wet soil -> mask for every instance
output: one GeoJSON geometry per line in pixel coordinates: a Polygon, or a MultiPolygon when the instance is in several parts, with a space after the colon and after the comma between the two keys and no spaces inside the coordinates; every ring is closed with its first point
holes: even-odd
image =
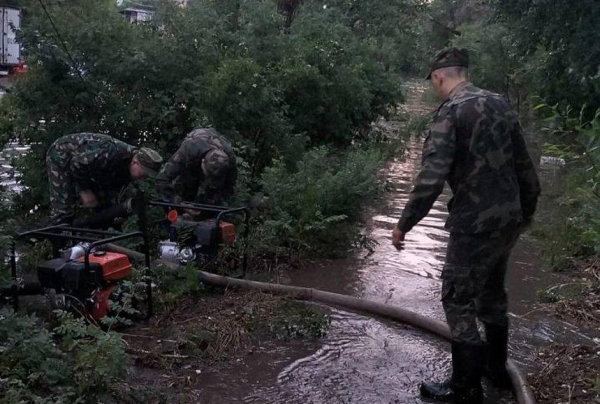
{"type": "Polygon", "coordinates": [[[554,344],[538,353],[540,369],[529,380],[539,402],[556,403],[588,404],[600,402],[600,380],[598,372],[600,368],[600,351],[598,347],[583,345],[554,344]]]}
{"type": "Polygon", "coordinates": [[[269,374],[260,364],[266,360],[284,363],[298,359],[316,349],[315,342],[325,331],[329,322],[329,308],[266,294],[254,292],[212,289],[179,298],[177,304],[164,310],[147,324],[138,324],[121,332],[133,363],[126,382],[113,388],[118,402],[146,403],[150,404],[167,403],[228,403],[227,395],[237,389],[229,385],[228,372],[233,366],[237,371],[237,376],[244,379],[237,388],[260,384],[269,374]]]}

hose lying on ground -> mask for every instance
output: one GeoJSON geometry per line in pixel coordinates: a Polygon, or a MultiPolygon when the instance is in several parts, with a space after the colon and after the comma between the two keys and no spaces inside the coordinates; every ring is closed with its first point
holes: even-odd
{"type": "MultiPolygon", "coordinates": [[[[288,295],[298,299],[318,302],[343,307],[348,309],[370,313],[390,318],[426,330],[449,340],[451,336],[448,326],[440,321],[434,320],[402,308],[364,299],[309,288],[267,283],[231,278],[200,271],[198,277],[200,281],[217,286],[242,288],[277,294],[288,295]]],[[[514,361],[509,359],[507,367],[516,396],[519,404],[535,404],[535,399],[533,393],[526,380],[525,376],[514,361]]],[[[119,246],[109,245],[109,249],[125,254],[134,259],[144,260],[143,254],[119,246]]],[[[158,260],[158,263],[164,265],[169,268],[174,269],[177,265],[158,260]]]]}

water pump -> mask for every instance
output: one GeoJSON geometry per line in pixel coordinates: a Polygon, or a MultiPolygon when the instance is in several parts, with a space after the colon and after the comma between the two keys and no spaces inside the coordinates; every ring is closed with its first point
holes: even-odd
{"type": "Polygon", "coordinates": [[[84,258],[86,246],[77,245],[64,251],[65,256],[46,261],[38,265],[37,274],[41,287],[45,289],[53,289],[54,300],[53,304],[61,308],[68,309],[73,304],[83,305],[92,318],[99,320],[109,312],[109,299],[119,281],[129,277],[131,273],[132,265],[128,257],[122,254],[97,250],[90,252],[87,267],[84,258]]]}
{"type": "MultiPolygon", "coordinates": [[[[227,217],[234,217],[239,214],[243,214],[245,219],[245,229],[242,237],[247,238],[249,225],[249,217],[247,208],[233,208],[184,202],[178,204],[153,200],[150,204],[167,208],[168,230],[169,238],[160,242],[158,248],[159,255],[162,260],[178,264],[185,264],[199,260],[207,261],[216,257],[221,246],[234,244],[238,238],[236,225],[223,219],[227,217]],[[192,211],[198,213],[195,215],[180,212],[192,211]]],[[[247,264],[246,254],[244,249],[243,260],[244,272],[247,264]]]]}
{"type": "MultiPolygon", "coordinates": [[[[145,239],[142,232],[122,233],[76,228],[62,225],[29,231],[17,236],[12,246],[11,263],[12,274],[15,281],[12,290],[15,308],[18,304],[18,296],[31,291],[48,295],[54,308],[72,309],[97,321],[109,314],[110,299],[120,282],[130,277],[133,265],[127,255],[104,250],[103,246],[122,240],[137,237],[145,239]],[[54,246],[75,243],[72,247],[60,249],[54,248],[54,258],[40,263],[36,269],[39,285],[35,288],[29,287],[19,288],[17,280],[17,268],[16,241],[26,241],[34,243],[44,239],[50,240],[54,246]]],[[[150,261],[147,246],[144,242],[146,271],[147,310],[147,318],[152,314],[152,304],[150,272],[150,261]]]]}

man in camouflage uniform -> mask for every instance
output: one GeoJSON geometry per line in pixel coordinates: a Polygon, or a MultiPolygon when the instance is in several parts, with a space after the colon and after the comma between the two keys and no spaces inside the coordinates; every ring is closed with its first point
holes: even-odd
{"type": "Polygon", "coordinates": [[[237,174],[236,159],[229,141],[214,129],[197,128],[188,134],[178,149],[162,168],[156,179],[156,185],[159,198],[165,201],[179,202],[183,201],[196,202],[214,205],[220,205],[232,194],[237,174]]]}
{"type": "Polygon", "coordinates": [[[442,303],[453,338],[452,349],[453,374],[449,380],[441,383],[422,383],[421,394],[428,398],[461,403],[482,403],[481,376],[486,375],[497,387],[510,387],[510,382],[506,368],[508,332],[507,299],[504,283],[509,255],[523,227],[531,222],[536,207],[540,186],[534,166],[528,153],[518,118],[503,96],[477,88],[468,81],[468,52],[464,49],[450,48],[439,52],[434,58],[429,76],[435,89],[445,101],[437,108],[423,151],[422,166],[400,220],[392,235],[394,245],[400,249],[406,235],[428,212],[448,181],[453,194],[446,227],[450,232],[446,263],[442,273],[442,303]],[[477,327],[476,318],[484,324],[486,337],[485,350],[477,327]]]}
{"type": "Polygon", "coordinates": [[[50,185],[50,199],[52,214],[52,223],[57,224],[71,224],[74,219],[74,209],[78,195],[84,207],[92,208],[100,208],[114,202],[118,194],[132,181],[155,176],[162,163],[162,159],[156,151],[148,148],[139,149],[104,134],[81,133],[64,136],[55,141],[48,150],[46,157],[46,162],[50,185]]]}

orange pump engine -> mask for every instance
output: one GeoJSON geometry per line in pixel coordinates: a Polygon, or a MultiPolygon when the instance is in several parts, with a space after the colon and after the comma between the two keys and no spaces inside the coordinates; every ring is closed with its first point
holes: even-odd
{"type": "Polygon", "coordinates": [[[130,260],[126,255],[112,252],[98,251],[89,254],[89,264],[85,265],[84,246],[79,245],[63,251],[63,257],[54,259],[41,263],[37,269],[38,276],[41,286],[46,289],[54,289],[56,293],[73,298],[85,305],[87,311],[95,320],[99,320],[108,314],[110,297],[116,287],[117,282],[130,276],[132,267],[130,260]]]}

